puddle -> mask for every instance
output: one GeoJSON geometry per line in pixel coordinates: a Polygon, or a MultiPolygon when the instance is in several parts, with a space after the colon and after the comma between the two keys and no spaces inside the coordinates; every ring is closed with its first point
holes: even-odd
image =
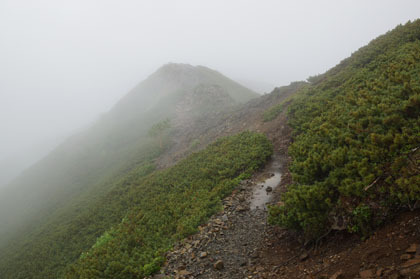
{"type": "Polygon", "coordinates": [[[255,189],[254,189],[252,197],[250,203],[250,210],[261,209],[266,209],[266,204],[270,201],[272,193],[276,187],[280,184],[281,178],[280,168],[281,166],[280,162],[278,158],[274,157],[267,168],[267,172],[273,175],[264,181],[257,184],[255,189]],[[272,187],[272,191],[268,192],[265,190],[269,187],[272,187]]]}

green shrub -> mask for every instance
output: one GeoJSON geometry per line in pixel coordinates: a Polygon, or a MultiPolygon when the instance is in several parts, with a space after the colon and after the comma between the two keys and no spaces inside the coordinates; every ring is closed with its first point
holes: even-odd
{"type": "Polygon", "coordinates": [[[272,154],[272,145],[264,135],[249,132],[245,132],[240,134],[218,140],[203,150],[193,154],[169,169],[156,172],[141,180],[131,182],[138,183],[136,194],[132,199],[135,206],[130,209],[123,220],[110,233],[113,237],[108,237],[108,232],[98,240],[101,245],[95,245],[88,251],[74,264],[68,267],[67,278],[142,278],[157,271],[163,262],[162,253],[167,251],[173,243],[197,231],[197,227],[207,221],[210,216],[222,209],[221,200],[233,190],[239,183],[241,179],[248,177],[256,170],[261,167],[272,154]]]}
{"type": "Polygon", "coordinates": [[[352,224],[349,225],[349,231],[361,234],[363,236],[368,236],[372,227],[371,225],[372,219],[372,211],[370,207],[364,204],[361,204],[353,210],[352,215],[352,224]]]}
{"type": "Polygon", "coordinates": [[[270,108],[263,113],[263,120],[264,122],[268,122],[274,119],[284,110],[285,104],[283,101],[282,103],[275,105],[270,108]]]}
{"type": "Polygon", "coordinates": [[[348,222],[348,230],[365,235],[391,213],[402,208],[412,207],[420,197],[419,148],[420,140],[420,20],[399,27],[375,40],[326,73],[314,84],[299,91],[288,110],[289,123],[294,130],[294,141],[288,152],[293,158],[290,168],[294,183],[283,197],[284,206],[270,208],[270,222],[279,225],[303,231],[308,238],[318,237],[328,231],[332,225],[334,217],[340,217],[348,222]]]}
{"type": "Polygon", "coordinates": [[[293,95],[289,95],[291,92],[292,94],[309,83],[300,81],[298,82],[294,82],[290,83],[290,85],[277,88],[271,93],[272,96],[276,96],[279,97],[284,96],[283,100],[279,103],[274,105],[265,111],[263,113],[263,120],[264,122],[268,122],[273,120],[284,111],[284,110],[293,100],[293,95]]]}

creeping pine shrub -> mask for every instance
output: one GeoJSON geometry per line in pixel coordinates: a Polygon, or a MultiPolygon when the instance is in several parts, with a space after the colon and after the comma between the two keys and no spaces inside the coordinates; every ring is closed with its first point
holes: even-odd
{"type": "Polygon", "coordinates": [[[284,103],[280,103],[280,104],[275,105],[267,110],[263,113],[263,120],[264,122],[268,122],[276,118],[284,109],[285,105],[284,103]]]}
{"type": "Polygon", "coordinates": [[[67,268],[66,278],[143,278],[159,270],[163,260],[162,255],[176,242],[197,231],[197,227],[207,221],[209,217],[222,208],[222,199],[231,192],[239,184],[240,180],[250,176],[256,170],[261,167],[272,154],[272,145],[264,135],[250,132],[244,132],[237,135],[223,138],[218,140],[200,152],[194,153],[170,168],[155,172],[137,181],[132,181],[136,186],[136,194],[130,197],[134,205],[128,211],[125,217],[111,232],[107,232],[99,238],[96,244],[73,264],[67,268]]]}
{"type": "Polygon", "coordinates": [[[420,196],[420,20],[398,27],[394,30],[376,39],[331,70],[322,75],[322,79],[298,91],[293,102],[288,108],[289,123],[294,131],[294,141],[288,150],[292,158],[290,169],[294,183],[283,197],[283,205],[270,207],[269,218],[271,223],[304,232],[308,238],[317,238],[331,229],[334,217],[340,217],[347,222],[349,231],[365,236],[369,234],[373,228],[391,214],[403,208],[413,208],[420,196]]]}

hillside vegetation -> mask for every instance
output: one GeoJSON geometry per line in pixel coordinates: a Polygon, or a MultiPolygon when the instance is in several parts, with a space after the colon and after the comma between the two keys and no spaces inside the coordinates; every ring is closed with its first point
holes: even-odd
{"type": "MultiPolygon", "coordinates": [[[[131,91],[94,125],[70,139],[12,183],[0,196],[0,278],[143,278],[158,270],[164,260],[163,255],[178,241],[196,232],[199,226],[221,209],[221,202],[239,183],[265,164],[273,152],[272,144],[263,134],[239,131],[252,130],[265,133],[282,153],[289,144],[290,127],[285,124],[286,118],[294,132],[289,154],[292,159],[290,166],[293,182],[282,196],[282,201],[269,208],[269,222],[304,233],[308,240],[320,239],[332,230],[344,230],[366,236],[378,225],[400,211],[419,207],[420,193],[420,20],[398,27],[373,41],[324,74],[308,78],[308,82],[296,82],[240,106],[257,95],[219,73],[204,67],[176,64],[165,65],[131,91]],[[157,170],[164,157],[170,168],[157,170]],[[190,154],[214,141],[206,149],[190,154]],[[222,135],[232,135],[217,140],[222,135]]],[[[257,221],[264,223],[265,211],[257,221]]],[[[285,174],[282,179],[287,182],[291,178],[285,174]]]]}
{"type": "MultiPolygon", "coordinates": [[[[290,96],[286,98],[282,101],[272,106],[263,113],[263,121],[266,122],[272,121],[274,119],[281,113],[282,113],[287,106],[294,100],[294,95],[290,95],[290,96]]],[[[304,82],[300,81],[301,82],[292,82],[290,85],[277,88],[269,95],[281,95],[286,94],[291,91],[296,91],[307,84],[308,83],[304,82]]]]}
{"type": "Polygon", "coordinates": [[[82,251],[89,249],[99,236],[109,228],[119,223],[133,203],[130,197],[136,186],[131,183],[143,178],[155,170],[153,159],[163,151],[157,144],[145,144],[143,151],[138,157],[136,165],[131,165],[129,170],[122,171],[113,178],[107,178],[92,185],[90,190],[75,197],[69,202],[56,210],[44,223],[30,233],[25,234],[23,238],[18,238],[3,250],[0,259],[0,272],[3,278],[56,278],[69,262],[76,260],[82,251]]]}
{"type": "Polygon", "coordinates": [[[191,155],[174,166],[165,170],[156,172],[144,179],[134,179],[128,183],[136,185],[127,196],[135,206],[131,208],[122,220],[120,224],[105,232],[89,250],[83,253],[78,261],[69,268],[66,278],[141,278],[159,269],[163,260],[162,253],[169,249],[174,242],[196,232],[198,225],[202,224],[213,214],[221,209],[221,199],[230,193],[241,180],[249,177],[256,170],[262,166],[272,153],[272,145],[265,136],[249,132],[245,132],[238,135],[220,139],[202,151],[191,155]]]}
{"type": "Polygon", "coordinates": [[[420,48],[420,20],[398,27],[384,35],[379,37],[324,74],[308,79],[312,84],[299,91],[288,109],[289,121],[295,132],[294,142],[291,146],[289,152],[293,159],[290,168],[294,182],[283,198],[283,204],[270,208],[270,222],[276,224],[304,232],[308,239],[319,237],[332,229],[344,229],[366,235],[375,227],[398,210],[417,206],[420,199],[420,48]]]}
{"type": "Polygon", "coordinates": [[[181,64],[166,64],[133,89],[108,112],[90,127],[70,138],[46,157],[29,169],[0,193],[0,278],[57,278],[57,274],[61,274],[66,265],[79,258],[80,253],[90,248],[101,234],[118,224],[130,208],[136,204],[130,195],[136,186],[131,184],[134,178],[138,180],[154,171],[156,158],[171,148],[171,135],[176,132],[181,133],[185,127],[196,125],[197,121],[222,113],[258,95],[219,73],[206,67],[181,64]]]}

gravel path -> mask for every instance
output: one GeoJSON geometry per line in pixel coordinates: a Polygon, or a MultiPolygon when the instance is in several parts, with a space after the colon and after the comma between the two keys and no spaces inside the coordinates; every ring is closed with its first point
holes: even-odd
{"type": "MultiPolygon", "coordinates": [[[[243,181],[239,187],[232,194],[223,201],[224,210],[212,217],[206,225],[199,228],[200,232],[177,244],[172,251],[167,254],[167,261],[161,273],[153,278],[252,278],[252,274],[257,273],[259,268],[256,264],[259,258],[258,249],[264,241],[267,224],[267,212],[264,206],[251,210],[251,203],[257,198],[255,194],[266,195],[259,190],[269,187],[262,182],[267,181],[273,182],[274,173],[280,171],[282,159],[280,155],[276,155],[263,171],[250,180],[243,181]]],[[[273,195],[270,190],[267,195],[273,195]]]]}

